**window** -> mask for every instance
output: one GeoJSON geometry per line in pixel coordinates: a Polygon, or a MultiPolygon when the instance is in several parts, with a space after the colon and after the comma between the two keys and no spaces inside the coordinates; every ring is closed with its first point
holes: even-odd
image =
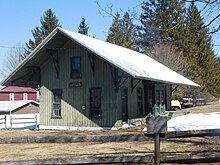
{"type": "Polygon", "coordinates": [[[143,116],[143,89],[141,88],[137,88],[137,115],[139,116],[143,116]]]}
{"type": "Polygon", "coordinates": [[[53,117],[57,118],[56,117],[60,118],[61,116],[61,105],[62,93],[62,89],[54,89],[53,91],[52,89],[53,95],[53,102],[52,113],[52,117],[53,117]]]}
{"type": "Polygon", "coordinates": [[[28,100],[28,94],[27,93],[23,93],[23,100],[28,100]]]}
{"type": "Polygon", "coordinates": [[[90,88],[90,116],[93,117],[101,117],[101,88],[90,88]]]}
{"type": "Polygon", "coordinates": [[[14,101],[14,93],[10,93],[9,95],[9,99],[10,101],[14,101]]]}
{"type": "Polygon", "coordinates": [[[71,64],[71,72],[69,73],[71,73],[70,77],[73,78],[81,78],[81,57],[77,56],[73,57],[72,56],[70,60],[71,64]]]}

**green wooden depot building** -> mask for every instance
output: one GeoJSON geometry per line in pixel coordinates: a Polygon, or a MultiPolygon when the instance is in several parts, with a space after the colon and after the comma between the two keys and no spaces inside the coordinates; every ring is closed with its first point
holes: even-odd
{"type": "Polygon", "coordinates": [[[77,33],[66,30],[62,28],[56,28],[6,79],[1,84],[3,85],[30,86],[40,89],[40,129],[67,129],[71,130],[84,129],[113,129],[121,126],[123,122],[130,122],[139,118],[143,118],[149,114],[156,115],[164,114],[166,110],[171,108],[170,102],[171,88],[172,84],[182,85],[199,86],[199,85],[184,77],[151,58],[144,54],[106,42],[77,33]]]}

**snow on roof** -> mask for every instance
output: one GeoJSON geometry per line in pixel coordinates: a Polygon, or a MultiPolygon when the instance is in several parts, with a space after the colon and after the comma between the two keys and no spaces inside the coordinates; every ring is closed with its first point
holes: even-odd
{"type": "Polygon", "coordinates": [[[208,113],[192,114],[180,116],[174,118],[168,121],[168,132],[173,131],[186,131],[197,130],[214,129],[220,129],[220,112],[214,112],[212,113],[208,113]]]}
{"type": "Polygon", "coordinates": [[[30,103],[34,103],[38,105],[39,105],[39,103],[35,101],[31,100],[20,100],[18,101],[0,101],[0,111],[8,112],[13,111],[17,109],[18,109],[18,108],[30,103]]]}
{"type": "Polygon", "coordinates": [[[58,29],[71,39],[77,42],[88,49],[109,62],[131,75],[132,77],[137,78],[168,83],[173,84],[178,84],[195,86],[199,86],[199,85],[177,73],[153,59],[146,55],[126,48],[119,46],[103,41],[93,38],[77,33],[60,28],[58,29]]]}
{"type": "Polygon", "coordinates": [[[0,90],[6,87],[1,85],[0,86],[0,90]]]}
{"type": "Polygon", "coordinates": [[[5,87],[1,89],[0,88],[0,92],[38,92],[34,89],[29,87],[25,87],[13,86],[7,86],[5,87]]]}
{"type": "Polygon", "coordinates": [[[54,31],[49,34],[41,43],[41,44],[37,46],[25,60],[18,66],[16,68],[5,80],[1,83],[4,84],[15,76],[18,71],[23,67],[31,60],[32,60],[35,55],[38,55],[39,50],[40,50],[52,39],[53,39],[56,34],[59,33],[65,36],[81,45],[88,50],[92,52],[96,55],[107,61],[109,63],[119,68],[127,73],[132,77],[135,78],[148,80],[166,83],[173,84],[187,85],[194,86],[199,86],[199,85],[179,74],[167,67],[146,55],[126,48],[119,46],[103,41],[81,34],[77,33],[58,27],[54,31]]]}

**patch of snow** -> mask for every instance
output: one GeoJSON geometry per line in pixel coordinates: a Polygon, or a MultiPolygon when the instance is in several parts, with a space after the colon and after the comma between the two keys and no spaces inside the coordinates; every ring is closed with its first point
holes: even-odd
{"type": "Polygon", "coordinates": [[[220,112],[215,112],[211,113],[208,113],[192,114],[176,117],[168,121],[168,132],[173,131],[185,131],[196,130],[213,129],[220,129],[220,112]]]}
{"type": "Polygon", "coordinates": [[[119,130],[122,129],[126,129],[131,128],[136,126],[126,123],[123,123],[122,127],[119,128],[119,130]]]}
{"type": "Polygon", "coordinates": [[[144,127],[143,132],[147,132],[147,127],[144,127]]]}

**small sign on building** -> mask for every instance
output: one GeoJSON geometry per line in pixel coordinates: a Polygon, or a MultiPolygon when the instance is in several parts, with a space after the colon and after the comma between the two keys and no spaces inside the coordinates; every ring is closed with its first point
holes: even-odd
{"type": "Polygon", "coordinates": [[[72,82],[70,83],[69,84],[70,89],[71,88],[76,87],[82,87],[82,82],[72,82]]]}

